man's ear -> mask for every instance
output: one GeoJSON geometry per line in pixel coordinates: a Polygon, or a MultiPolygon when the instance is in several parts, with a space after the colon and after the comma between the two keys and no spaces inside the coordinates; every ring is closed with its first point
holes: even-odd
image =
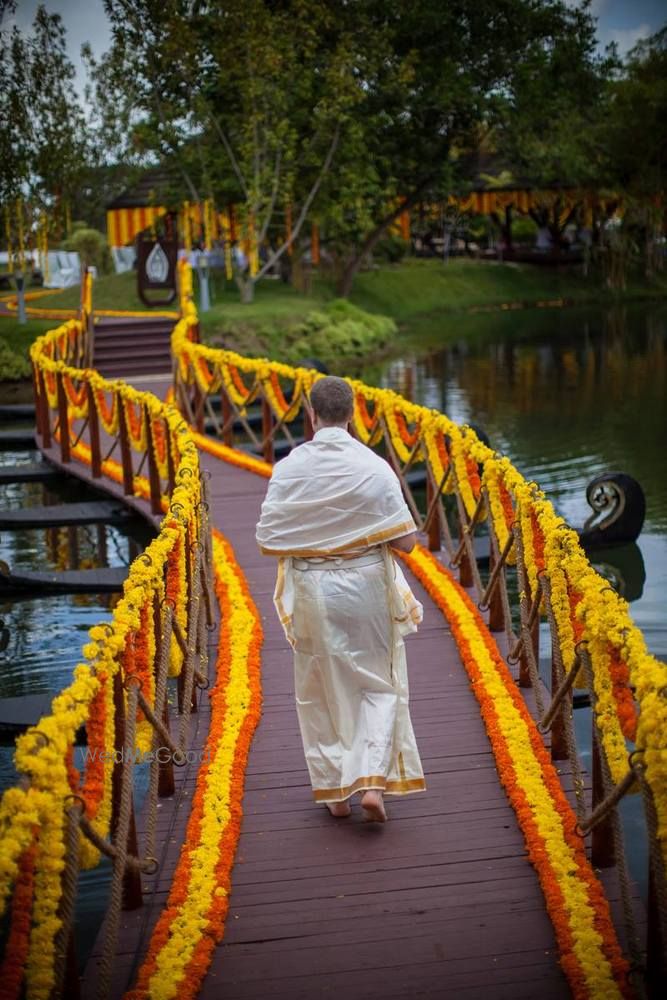
{"type": "Polygon", "coordinates": [[[303,404],[306,412],[310,420],[312,426],[314,426],[315,420],[315,414],[312,406],[308,398],[304,395],[303,404]]]}

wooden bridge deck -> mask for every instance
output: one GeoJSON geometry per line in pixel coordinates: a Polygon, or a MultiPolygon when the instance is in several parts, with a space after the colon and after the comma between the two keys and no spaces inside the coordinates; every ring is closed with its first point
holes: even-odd
{"type": "Polygon", "coordinates": [[[415,580],[414,587],[426,610],[419,633],[407,640],[411,693],[411,710],[428,786],[426,793],[387,799],[390,821],[384,826],[362,824],[358,805],[350,819],[336,820],[312,801],[293,702],[292,656],[272,606],[275,562],[259,554],[253,535],[267,481],[203,455],[203,466],[210,469],[213,521],[230,538],[262,615],[265,632],[262,679],[265,704],[248,763],[243,820],[226,931],[202,990],[204,1000],[251,1000],[262,997],[296,1000],[342,995],[352,1000],[409,997],[569,997],[537,876],[528,861],[516,818],[499,783],[492,754],[475,699],[445,620],[415,580]]]}
{"type": "MultiPolygon", "coordinates": [[[[363,824],[356,802],[350,819],[336,820],[312,801],[294,708],[291,653],[272,607],[275,561],[260,555],[253,537],[267,480],[202,454],[202,466],[209,471],[213,524],[230,539],[262,616],[266,636],[262,655],[263,713],[253,743],[247,768],[243,823],[232,880],[233,886],[225,932],[199,995],[206,1000],[254,1000],[261,997],[296,1000],[343,995],[349,1000],[395,1000],[415,997],[500,999],[570,997],[536,874],[529,862],[515,816],[501,787],[479,709],[445,620],[416,581],[413,588],[425,606],[425,620],[418,634],[407,639],[412,717],[428,783],[426,793],[387,799],[390,820],[385,826],[363,824]]],[[[114,969],[113,996],[120,997],[132,984],[167,893],[182,841],[196,775],[191,767],[178,770],[176,796],[161,803],[159,829],[163,838],[160,872],[143,878],[146,894],[143,910],[125,914],[114,969]]],[[[94,997],[103,928],[84,977],[84,998],[94,997]]],[[[192,736],[192,747],[205,745],[209,706],[205,699],[192,736]]],[[[137,387],[160,393],[161,384],[137,381],[137,387]]]]}

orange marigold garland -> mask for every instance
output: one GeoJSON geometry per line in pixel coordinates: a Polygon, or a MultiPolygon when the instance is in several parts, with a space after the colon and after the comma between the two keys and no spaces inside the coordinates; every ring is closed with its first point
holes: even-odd
{"type": "Polygon", "coordinates": [[[628,997],[632,995],[627,978],[628,966],[619,946],[603,891],[587,859],[582,840],[575,835],[576,817],[568,802],[534,722],[479,612],[465,591],[430,553],[420,546],[405,560],[448,620],[478,701],[497,763],[500,779],[516,812],[532,862],[538,874],[561,953],[561,962],[576,1000],[606,1000],[611,997],[628,997]]]}
{"type": "Polygon", "coordinates": [[[10,927],[0,972],[0,1000],[20,1000],[26,965],[28,959],[34,889],[35,864],[37,855],[37,845],[34,841],[21,855],[19,862],[19,870],[15,881],[10,912],[10,927]]]}
{"type": "Polygon", "coordinates": [[[191,430],[191,435],[200,450],[204,451],[228,463],[266,478],[271,478],[273,465],[262,460],[253,457],[218,442],[211,438],[191,430]]]}
{"type": "Polygon", "coordinates": [[[221,630],[218,652],[215,684],[211,691],[211,720],[205,758],[200,768],[185,840],[174,876],[167,904],[157,921],[135,988],[126,994],[126,1000],[145,1000],[149,997],[194,1000],[211,960],[213,949],[223,936],[235,852],[240,830],[244,774],[251,739],[261,712],[260,650],[262,641],[261,619],[230,545],[219,532],[214,532],[214,556],[215,586],[221,612],[221,630]]]}

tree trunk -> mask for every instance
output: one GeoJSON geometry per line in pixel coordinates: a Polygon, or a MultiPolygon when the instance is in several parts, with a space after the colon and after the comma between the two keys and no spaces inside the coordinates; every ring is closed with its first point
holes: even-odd
{"type": "Polygon", "coordinates": [[[249,276],[248,277],[244,277],[237,273],[235,280],[240,292],[241,304],[251,304],[254,300],[255,280],[249,276]]]}
{"type": "Polygon", "coordinates": [[[376,227],[366,238],[361,246],[345,264],[337,286],[337,292],[340,297],[347,298],[351,292],[355,277],[365,257],[371,253],[387,229],[398,217],[402,212],[412,208],[433,180],[430,176],[421,181],[408,197],[404,198],[397,207],[380,221],[376,227]]]}
{"type": "Polygon", "coordinates": [[[356,254],[345,263],[337,288],[338,295],[343,298],[348,298],[351,292],[354,280],[364,260],[373,250],[389,226],[403,210],[402,206],[391,218],[383,220],[366,239],[356,254]]]}

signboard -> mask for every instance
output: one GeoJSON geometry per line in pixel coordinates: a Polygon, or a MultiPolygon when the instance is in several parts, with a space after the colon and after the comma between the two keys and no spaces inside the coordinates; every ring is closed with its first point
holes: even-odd
{"type": "Polygon", "coordinates": [[[173,303],[177,293],[176,279],[177,269],[177,243],[175,239],[161,238],[144,238],[140,235],[137,239],[137,287],[139,296],[144,304],[149,307],[165,306],[173,303]],[[158,298],[149,297],[146,293],[153,290],[169,290],[169,295],[158,298]]]}

